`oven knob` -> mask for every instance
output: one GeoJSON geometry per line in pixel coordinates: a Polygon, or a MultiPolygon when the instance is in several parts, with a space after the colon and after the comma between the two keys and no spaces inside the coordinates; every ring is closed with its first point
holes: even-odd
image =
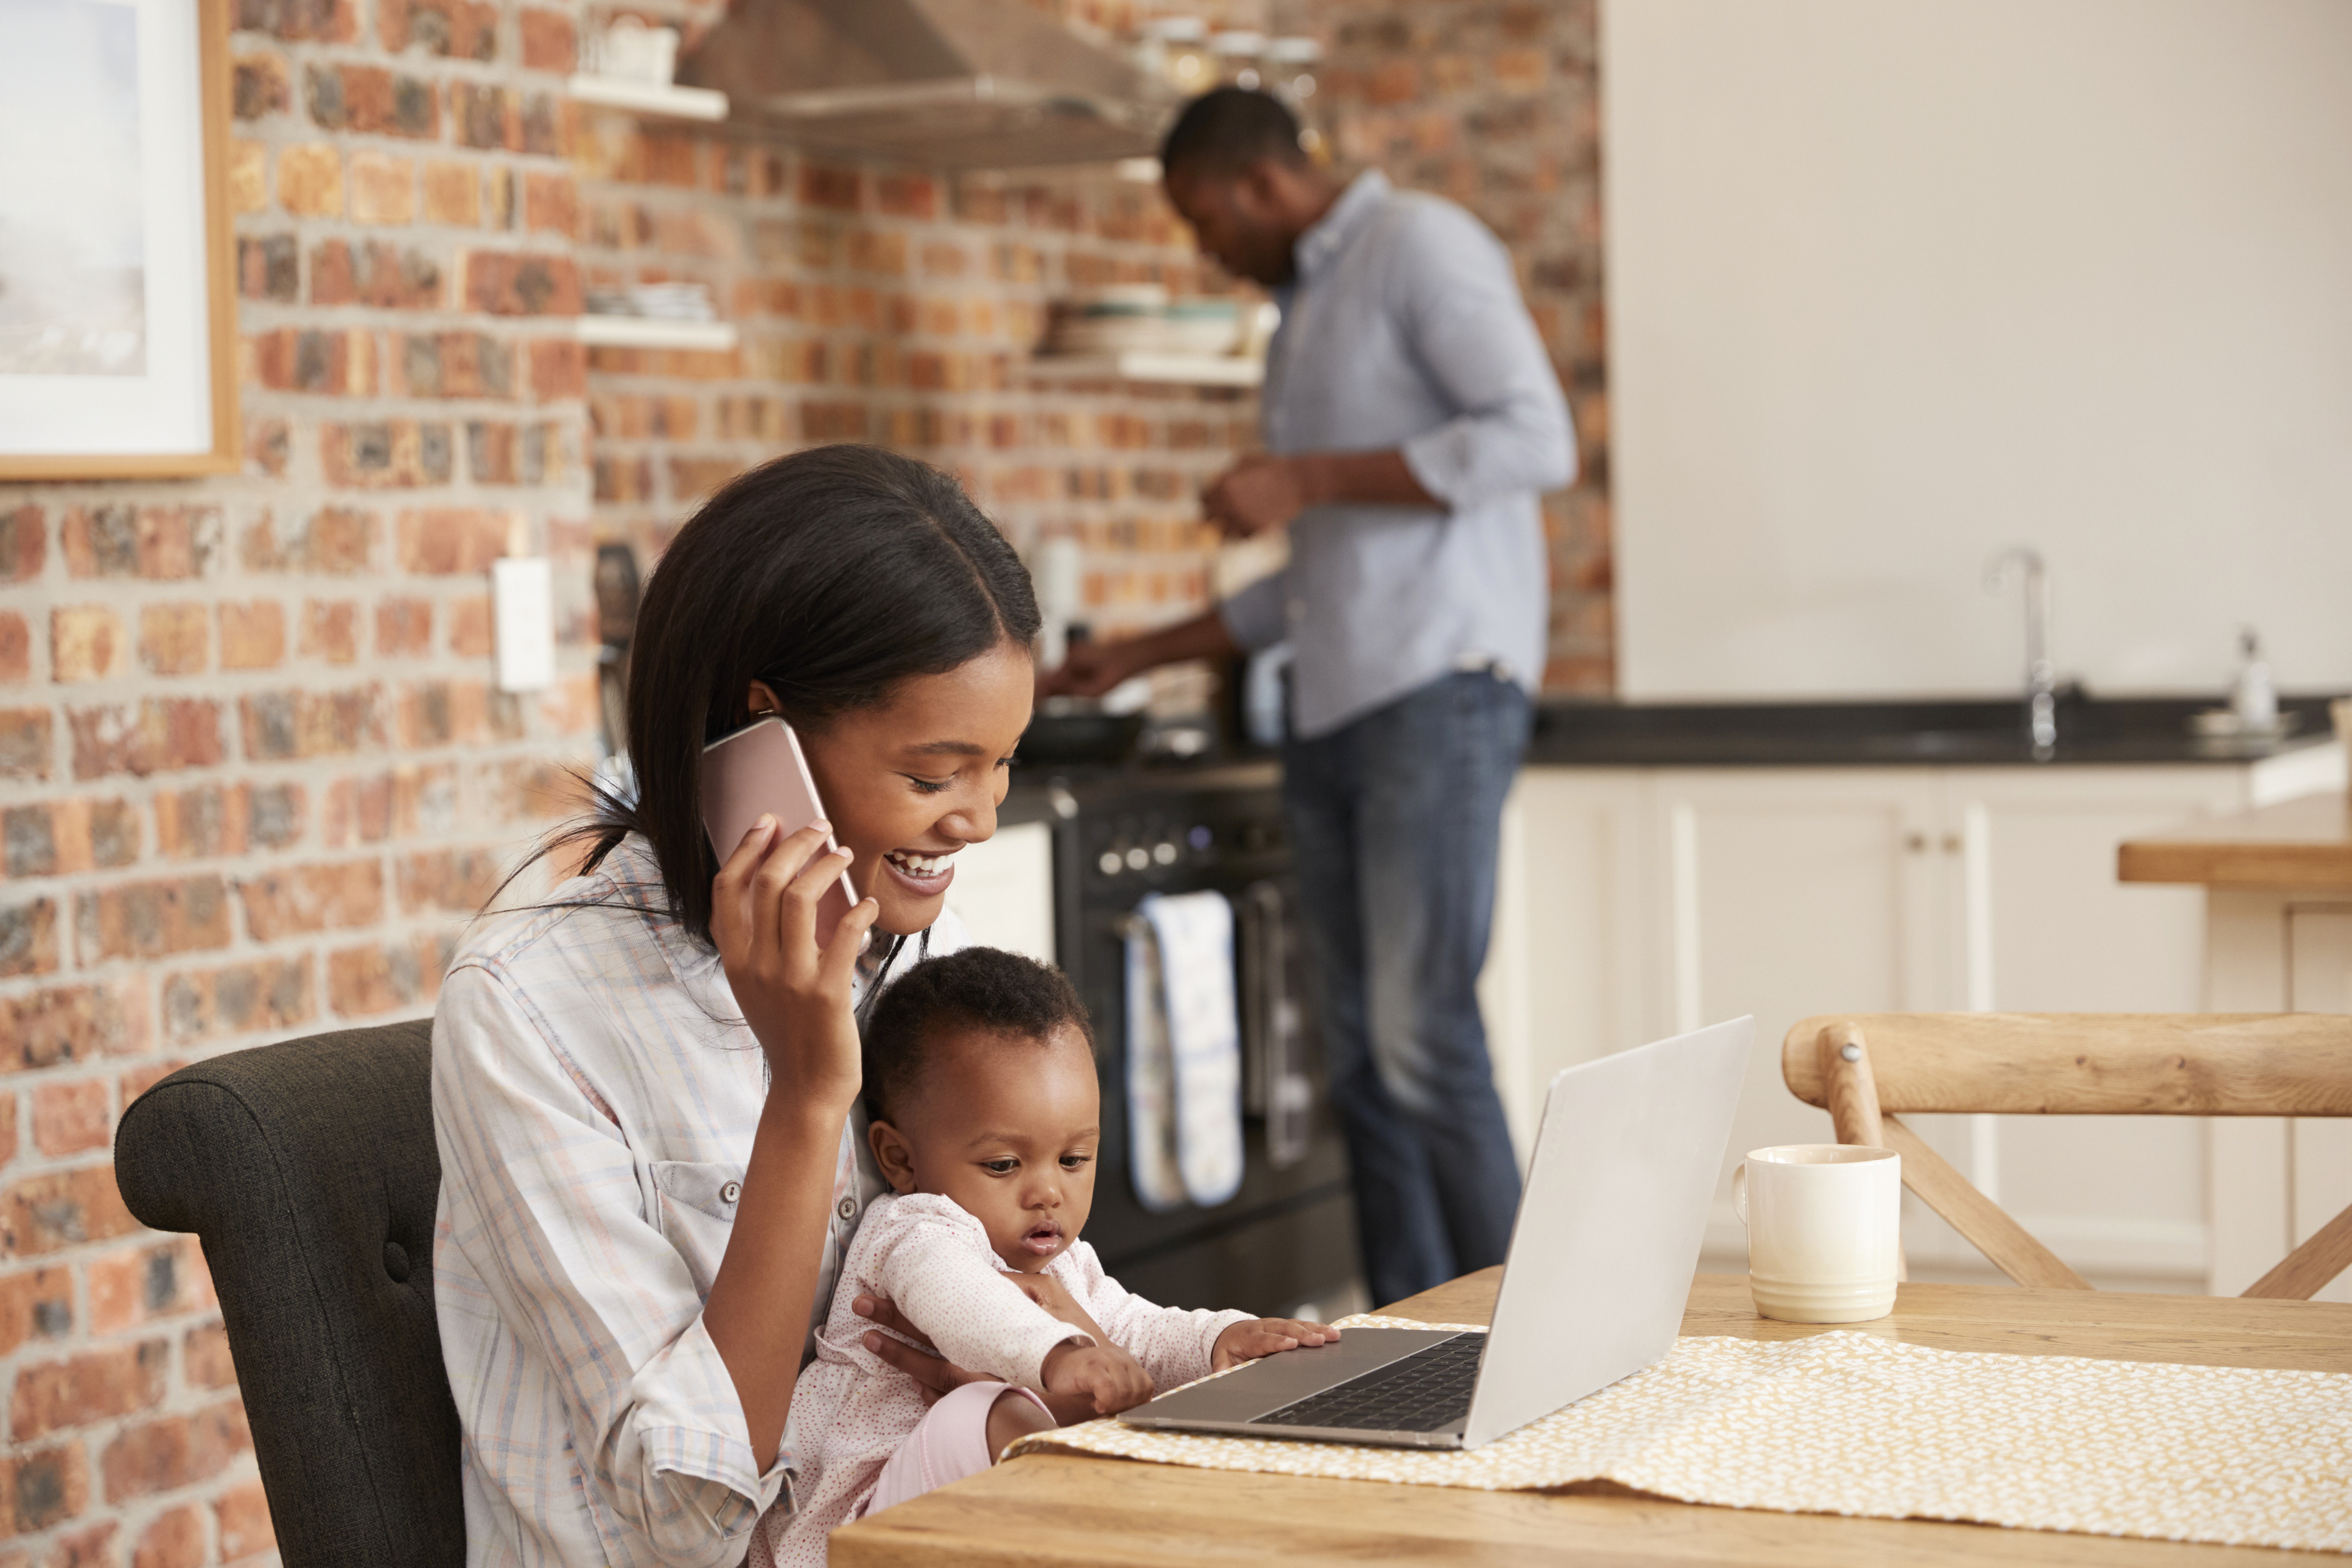
{"type": "Polygon", "coordinates": [[[1106,850],[1099,858],[1097,863],[1100,871],[1107,876],[1116,876],[1123,868],[1122,857],[1115,850],[1106,850]]]}
{"type": "Polygon", "coordinates": [[[1151,852],[1139,845],[1126,851],[1125,863],[1129,868],[1139,871],[1145,869],[1151,862],[1151,852]]]}
{"type": "Polygon", "coordinates": [[[1158,864],[1164,867],[1175,864],[1179,855],[1178,846],[1172,841],[1163,840],[1152,848],[1152,858],[1158,864]]]}

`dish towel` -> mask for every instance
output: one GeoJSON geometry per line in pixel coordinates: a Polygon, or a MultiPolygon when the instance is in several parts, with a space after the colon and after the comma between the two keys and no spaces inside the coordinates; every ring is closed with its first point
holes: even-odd
{"type": "Polygon", "coordinates": [[[1129,1118],[1131,1170],[1139,1199],[1150,1209],[1162,1212],[1187,1200],[1206,1207],[1224,1203],[1238,1190],[1243,1173],[1240,1034],[1235,995],[1233,911],[1223,893],[1205,891],[1173,896],[1149,894],[1139,901],[1127,934],[1129,1118]]]}
{"type": "MultiPolygon", "coordinates": [[[[2334,1552],[2352,1551],[2352,1374],[1946,1351],[1840,1330],[1785,1342],[1686,1335],[1662,1362],[1472,1452],[1437,1452],[1152,1431],[1103,1419],[1023,1437],[1007,1451],[1058,1450],[1209,1468],[1503,1490],[1555,1489],[1597,1479],[1687,1502],[1779,1511],[1958,1521],[2046,1531],[2334,1552]]],[[[1454,1327],[1391,1318],[1356,1316],[1339,1326],[1454,1327]]]]}

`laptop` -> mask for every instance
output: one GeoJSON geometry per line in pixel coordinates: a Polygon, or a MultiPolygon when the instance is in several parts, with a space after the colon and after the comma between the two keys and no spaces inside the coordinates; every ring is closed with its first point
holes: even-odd
{"type": "Polygon", "coordinates": [[[1562,1070],[1549,1088],[1488,1333],[1349,1327],[1338,1342],[1281,1353],[1132,1408],[1118,1419],[1141,1427],[1427,1448],[1474,1449],[1658,1362],[1677,1337],[1749,1056],[1755,1021],[1747,1016],[1562,1070]]]}

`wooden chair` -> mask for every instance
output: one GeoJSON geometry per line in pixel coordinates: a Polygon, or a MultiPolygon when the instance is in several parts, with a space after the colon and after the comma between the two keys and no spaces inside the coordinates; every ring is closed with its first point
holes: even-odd
{"type": "MultiPolygon", "coordinates": [[[[1876,1014],[1817,1016],[1794,1025],[1783,1041],[1783,1079],[1797,1099],[1829,1110],[1841,1143],[1889,1148],[1901,1153],[1905,1184],[2010,1278],[2026,1287],[2092,1289],[1896,1118],[1899,1112],[2031,1114],[2170,1114],[2209,1116],[2352,1116],[2352,1016],[2308,1014],[2188,1015],[1876,1014]]],[[[2307,1300],[2352,1263],[2352,1207],[2347,1207],[2244,1292],[2247,1297],[2307,1300]]]]}

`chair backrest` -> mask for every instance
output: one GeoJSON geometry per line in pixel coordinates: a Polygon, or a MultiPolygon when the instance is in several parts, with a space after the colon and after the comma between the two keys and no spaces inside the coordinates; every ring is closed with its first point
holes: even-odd
{"type": "MultiPolygon", "coordinates": [[[[1902,1154],[1905,1183],[2011,1278],[2025,1285],[2087,1289],[2089,1285],[1989,1200],[1896,1118],[1899,1112],[2352,1117],[2352,1016],[2302,1014],[2199,1015],[1848,1014],[1809,1017],[1790,1028],[1783,1042],[1783,1079],[1796,1098],[1830,1111],[1840,1142],[1893,1148],[1902,1154]]],[[[2246,1296],[2307,1299],[2352,1263],[2352,1207],[2347,1207],[2247,1290],[2246,1296]]]]}
{"type": "Polygon", "coordinates": [[[432,1290],[431,1253],[439,1173],[431,1117],[429,1021],[344,1031],[229,1054],[184,1068],[153,1086],[124,1112],[116,1142],[117,1175],[127,1205],[147,1226],[199,1235],[222,1310],[283,1561],[289,1568],[462,1567],[465,1558],[458,1426],[441,1356],[432,1290]]]}

